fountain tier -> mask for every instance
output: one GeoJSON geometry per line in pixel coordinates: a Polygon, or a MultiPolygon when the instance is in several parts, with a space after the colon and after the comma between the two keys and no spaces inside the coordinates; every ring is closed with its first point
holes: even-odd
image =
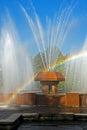
{"type": "Polygon", "coordinates": [[[52,94],[57,94],[57,86],[60,81],[64,81],[65,79],[63,75],[59,72],[39,72],[36,77],[35,79],[36,81],[40,81],[40,82],[42,85],[42,92],[46,94],[49,94],[47,93],[52,94]]]}

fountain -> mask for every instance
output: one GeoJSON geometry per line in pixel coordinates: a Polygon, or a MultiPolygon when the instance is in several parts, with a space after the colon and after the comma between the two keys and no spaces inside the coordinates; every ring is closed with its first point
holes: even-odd
{"type": "MultiPolygon", "coordinates": [[[[32,32],[36,43],[43,63],[44,68],[43,70],[48,72],[47,78],[49,76],[49,72],[55,70],[55,66],[53,69],[52,64],[56,64],[57,59],[58,61],[59,55],[58,50],[56,49],[58,45],[58,48],[62,46],[65,39],[67,35],[70,28],[70,26],[71,22],[69,22],[69,17],[70,17],[72,10],[72,8],[69,8],[69,10],[65,9],[58,18],[59,19],[53,19],[53,23],[48,19],[47,18],[48,22],[47,24],[46,33],[42,26],[39,18],[36,12],[34,10],[34,15],[35,15],[34,19],[31,18],[23,7],[21,7],[25,15],[32,32]],[[41,51],[45,52],[44,53],[44,58],[43,56],[41,51]],[[58,43],[62,43],[60,45],[56,44],[58,43]],[[46,51],[46,48],[48,48],[48,51],[46,51]],[[54,46],[56,48],[53,50],[54,46]],[[70,23],[69,25],[68,22],[70,23]],[[66,30],[68,31],[65,31],[66,30]]],[[[73,60],[74,58],[71,59],[71,65],[70,62],[68,62],[64,65],[65,69],[66,69],[64,74],[63,74],[65,77],[65,93],[66,93],[64,101],[64,105],[69,106],[78,106],[83,103],[82,102],[80,99],[81,97],[81,93],[83,93],[83,89],[82,85],[84,84],[84,80],[86,81],[86,75],[84,75],[83,71],[84,67],[80,65],[84,63],[85,63],[83,59],[84,59],[84,56],[82,56],[82,61],[81,58],[79,60],[80,62],[73,60]],[[81,68],[82,69],[82,73],[81,75],[79,69],[81,68]],[[72,81],[71,83],[69,79],[70,77],[72,77],[72,81]],[[71,99],[73,95],[73,100],[71,99]],[[81,76],[80,78],[79,75],[81,76]],[[70,73],[74,73],[72,74],[70,73]],[[71,76],[69,75],[71,74],[71,76]],[[77,79],[78,76],[78,80],[77,79]],[[70,82],[70,84],[68,83],[70,82]]],[[[45,82],[42,82],[42,79],[38,78],[38,75],[36,79],[40,81],[42,85],[48,85],[50,84],[48,82],[45,84],[45,82]]],[[[84,92],[86,88],[86,83],[85,82],[84,92]]],[[[47,89],[46,91],[48,91],[48,88],[47,86],[46,90],[47,89]]],[[[47,80],[47,79],[45,80],[46,82],[47,80]]],[[[50,82],[51,84],[51,79],[50,82]]],[[[43,74],[42,75],[43,77],[43,74]]]]}
{"type": "MultiPolygon", "coordinates": [[[[36,87],[34,87],[34,79],[40,81],[43,87],[42,88],[44,95],[50,95],[52,98],[51,94],[52,94],[56,95],[56,99],[58,102],[53,101],[52,105],[56,105],[73,106],[80,106],[81,102],[82,101],[84,96],[83,96],[78,92],[82,92],[83,89],[82,86],[84,83],[84,92],[86,88],[86,78],[83,72],[84,61],[83,57],[79,61],[72,61],[71,59],[71,65],[69,61],[64,66],[66,71],[64,72],[55,72],[55,67],[56,63],[60,56],[60,51],[58,51],[58,47],[60,50],[67,35],[70,29],[72,22],[69,22],[70,16],[72,11],[72,7],[66,8],[62,11],[60,16],[58,16],[51,21],[48,17],[47,22],[47,26],[44,31],[39,18],[36,12],[34,10],[34,19],[29,15],[23,7],[21,7],[22,10],[26,18],[31,30],[41,58],[43,65],[43,70],[39,70],[42,72],[38,74],[37,76],[38,72],[34,73],[32,68],[32,64],[31,59],[26,49],[21,43],[14,25],[10,17],[8,21],[8,23],[3,27],[0,40],[1,52],[1,66],[2,70],[1,72],[2,74],[3,86],[1,89],[0,100],[5,104],[14,103],[12,104],[25,105],[41,105],[39,101],[41,97],[41,95],[36,94],[36,89],[39,89],[36,87]],[[59,81],[64,81],[65,79],[65,90],[64,94],[61,94],[61,95],[57,93],[57,88],[56,86],[58,85],[59,81]],[[82,70],[82,76],[79,76],[80,74],[80,70],[79,72],[80,67],[82,70]],[[70,82],[70,77],[75,77],[71,79],[74,82],[70,82]],[[72,95],[74,98],[74,100],[71,99],[72,95]],[[78,80],[77,81],[77,76],[80,79],[78,80]],[[55,75],[57,75],[56,79],[55,80],[55,75]],[[80,98],[82,98],[82,99],[80,102],[80,98]],[[48,87],[48,86],[52,86],[53,87],[48,87]],[[81,63],[82,61],[82,65],[81,67],[81,63]],[[30,91],[33,90],[33,92],[30,91]],[[84,82],[85,79],[85,84],[84,82]]],[[[42,102],[42,105],[46,105],[45,102],[42,102]]],[[[45,99],[43,96],[41,100],[45,99]]],[[[85,105],[86,103],[86,97],[85,99],[85,105]]],[[[51,101],[50,99],[49,104],[47,105],[49,105],[51,101]]]]}
{"type": "MultiPolygon", "coordinates": [[[[66,8],[62,11],[60,16],[58,16],[51,21],[50,21],[49,17],[47,20],[47,24],[46,33],[42,26],[39,18],[35,10],[34,11],[34,19],[31,18],[31,17],[26,11],[23,7],[21,7],[24,14],[25,15],[31,30],[36,44],[40,54],[43,65],[43,70],[47,72],[42,72],[38,74],[35,78],[36,81],[40,81],[40,82],[42,85],[43,86],[42,89],[46,95],[47,95],[49,91],[49,95],[50,94],[52,94],[54,90],[54,93],[58,94],[57,91],[57,87],[56,87],[59,81],[63,81],[64,79],[64,78],[61,73],[57,72],[52,72],[55,71],[55,67],[51,67],[54,65],[52,64],[56,64],[56,62],[59,58],[60,53],[57,48],[61,48],[70,28],[70,26],[72,23],[73,22],[69,22],[69,20],[72,10],[72,9],[70,6],[68,9],[66,8]],[[63,77],[60,79],[56,79],[56,82],[54,79],[54,75],[57,75],[55,74],[62,75],[59,77],[63,77]],[[48,79],[49,75],[50,77],[48,81],[48,79]],[[43,54],[42,52],[44,52],[44,56],[43,54]],[[57,44],[60,43],[60,45],[57,44]],[[52,86],[54,87],[49,87],[52,86]]],[[[75,93],[71,94],[63,94],[61,98],[61,96],[59,96],[55,99],[59,101],[56,104],[56,105],[61,104],[59,105],[74,106],[79,106],[79,97],[78,93],[75,93]],[[70,103],[71,102],[66,99],[69,99],[71,96],[72,94],[75,98],[75,101],[72,101],[71,105],[70,103]]],[[[42,98],[43,103],[39,102],[40,101],[39,98],[41,98],[41,96],[35,100],[38,100],[36,101],[38,105],[46,105],[46,104],[46,100],[48,100],[47,102],[48,104],[50,102],[49,99],[46,99],[45,101],[45,97],[42,97],[42,98]]],[[[55,105],[55,101],[54,100],[52,105],[55,105]]],[[[52,99],[52,96],[50,95],[51,97],[52,99]]]]}
{"type": "MultiPolygon", "coordinates": [[[[1,70],[2,76],[2,87],[0,96],[2,97],[1,100],[2,103],[2,99],[4,104],[14,103],[21,104],[22,101],[19,100],[24,99],[24,96],[25,92],[27,96],[26,100],[28,99],[29,101],[29,97],[27,93],[30,93],[30,90],[33,90],[33,86],[32,88],[30,87],[35,85],[34,84],[30,84],[34,79],[35,76],[32,69],[32,64],[29,55],[24,47],[21,43],[17,32],[15,27],[9,15],[8,16],[6,19],[6,22],[8,19],[8,23],[5,23],[4,27],[2,28],[0,41],[1,51],[0,49],[1,55],[1,64],[2,72],[1,70]],[[16,97],[16,98],[14,101],[13,99],[16,97]],[[21,94],[24,93],[23,95],[21,94]],[[17,99],[18,96],[18,101],[17,99]]],[[[59,20],[58,20],[54,18],[53,22],[51,22],[49,18],[47,21],[47,25],[48,24],[46,31],[47,29],[47,35],[45,35],[45,33],[41,25],[41,23],[38,16],[36,12],[34,12],[35,18],[35,24],[33,20],[30,16],[29,16],[23,7],[21,7],[28,21],[28,23],[31,29],[36,43],[39,51],[44,68],[43,69],[47,71],[54,71],[52,70],[51,69],[51,64],[55,62],[56,62],[59,56],[58,47],[56,47],[56,43],[60,41],[61,44],[61,46],[69,30],[70,24],[69,24],[68,28],[67,28],[69,17],[72,11],[71,7],[67,8],[63,11],[62,12],[60,17],[59,15],[59,20]],[[56,32],[55,39],[54,37],[54,33],[56,32]],[[42,52],[44,52],[44,56],[43,57],[42,52]],[[68,15],[67,11],[70,11],[68,15]],[[46,45],[45,43],[47,43],[47,47],[46,45]],[[67,31],[66,32],[66,27],[67,29],[67,31]],[[66,23],[63,23],[65,22],[66,20],[66,23]],[[65,14],[66,11],[66,16],[65,14]],[[61,21],[64,20],[63,22],[61,21]]],[[[30,96],[34,99],[35,96],[30,96]]]]}

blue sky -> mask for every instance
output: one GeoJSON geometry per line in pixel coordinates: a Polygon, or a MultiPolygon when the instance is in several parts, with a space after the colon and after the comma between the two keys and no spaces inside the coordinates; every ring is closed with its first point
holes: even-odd
{"type": "Polygon", "coordinates": [[[30,53],[35,55],[37,52],[36,46],[33,39],[32,33],[30,29],[26,19],[20,7],[21,4],[33,19],[34,16],[33,15],[32,3],[40,19],[44,29],[46,25],[46,18],[47,16],[52,20],[56,13],[57,14],[60,8],[60,11],[64,10],[62,9],[69,6],[70,5],[75,5],[75,7],[74,7],[70,17],[70,21],[72,21],[72,26],[67,36],[61,49],[64,55],[70,53],[70,51],[74,51],[79,50],[83,47],[84,42],[87,36],[87,0],[0,0],[0,30],[3,26],[3,20],[6,16],[6,11],[8,10],[10,15],[12,19],[13,20],[18,32],[19,32],[19,35],[22,42],[22,44],[26,44],[26,46],[28,46],[30,53]]]}

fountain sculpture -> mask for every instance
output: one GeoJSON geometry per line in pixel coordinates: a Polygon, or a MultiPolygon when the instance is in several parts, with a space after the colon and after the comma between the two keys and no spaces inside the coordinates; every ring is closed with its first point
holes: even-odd
{"type": "Polygon", "coordinates": [[[63,75],[59,72],[52,72],[48,71],[50,72],[39,72],[35,78],[35,81],[40,81],[40,82],[42,85],[42,89],[43,93],[50,94],[58,94],[58,86],[57,86],[60,81],[64,81],[65,79],[63,75]]]}
{"type": "MultiPolygon", "coordinates": [[[[9,104],[9,103],[13,104],[24,105],[55,105],[72,106],[77,107],[75,106],[80,106],[87,105],[87,94],[82,94],[78,92],[79,83],[81,89],[83,87],[82,85],[86,86],[86,76],[83,72],[82,74],[83,78],[79,79],[80,80],[82,80],[81,83],[78,81],[78,86],[75,86],[77,82],[76,78],[76,73],[73,74],[74,80],[76,82],[73,82],[74,88],[74,93],[72,90],[68,89],[70,87],[69,84],[67,89],[66,85],[66,93],[61,94],[57,93],[58,91],[58,87],[57,86],[60,81],[68,80],[69,75],[67,76],[72,70],[72,66],[76,67],[73,71],[74,73],[76,68],[77,75],[78,74],[79,76],[80,72],[78,69],[77,63],[75,63],[76,65],[71,66],[71,71],[69,65],[68,68],[65,65],[66,71],[67,72],[62,74],[64,74],[64,76],[59,72],[54,72],[55,68],[56,67],[52,67],[52,64],[56,63],[56,62],[59,58],[60,53],[59,52],[57,48],[61,47],[70,29],[71,22],[70,24],[69,18],[72,11],[71,7],[62,11],[61,16],[58,17],[53,19],[51,22],[49,18],[47,22],[48,23],[46,28],[44,30],[39,18],[36,12],[34,12],[35,18],[34,20],[30,17],[24,8],[22,7],[23,12],[26,17],[27,20],[38,48],[41,59],[43,64],[43,68],[42,72],[38,73],[39,72],[34,73],[32,67],[31,59],[26,50],[22,44],[20,44],[20,41],[16,32],[16,30],[11,19],[9,20],[8,25],[6,24],[3,28],[1,33],[0,42],[0,52],[1,70],[2,74],[3,86],[1,89],[0,98],[0,102],[4,104],[9,104]],[[33,90],[33,84],[30,83],[34,81],[34,79],[42,84],[42,90],[43,94],[37,94],[34,90],[33,93],[29,90],[33,90]],[[61,43],[61,45],[57,45],[57,43],[61,43]],[[85,84],[83,83],[85,78],[85,84]]],[[[84,64],[79,64],[79,66],[82,70],[84,73],[83,69],[84,67],[85,61],[83,57],[82,56],[82,60],[81,60],[84,64]]],[[[86,87],[84,87],[84,90],[85,90],[86,87]]],[[[86,68],[86,64],[85,66],[85,70],[86,68]]]]}

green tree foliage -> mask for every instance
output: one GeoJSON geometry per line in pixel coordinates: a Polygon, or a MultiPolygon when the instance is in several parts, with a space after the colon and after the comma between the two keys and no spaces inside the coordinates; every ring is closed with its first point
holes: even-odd
{"type": "MultiPolygon", "coordinates": [[[[53,55],[53,54],[56,50],[57,59],[55,60],[61,59],[63,57],[62,53],[59,49],[58,47],[54,46],[53,45],[50,49],[48,48],[47,47],[46,51],[39,53],[33,58],[33,69],[35,73],[39,71],[43,71],[44,69],[44,65],[46,66],[47,66],[47,62],[49,62],[49,58],[50,56],[52,61],[52,58],[56,58],[51,56],[53,55]],[[44,64],[42,63],[44,62],[44,64]],[[52,54],[49,54],[50,53],[52,54]]],[[[53,59],[53,63],[50,64],[53,64],[54,62],[54,61],[53,59]]]]}
{"type": "Polygon", "coordinates": [[[44,69],[43,61],[42,60],[41,55],[43,58],[45,63],[45,59],[43,54],[38,53],[33,59],[33,67],[34,73],[39,72],[39,71],[44,69]]]}

